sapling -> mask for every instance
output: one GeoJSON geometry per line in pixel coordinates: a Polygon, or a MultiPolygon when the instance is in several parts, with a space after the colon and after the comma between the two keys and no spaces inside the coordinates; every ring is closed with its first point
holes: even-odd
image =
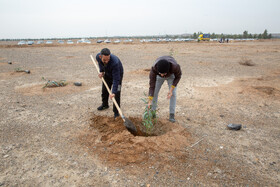
{"type": "Polygon", "coordinates": [[[169,56],[170,56],[174,57],[175,53],[176,53],[172,47],[169,52],[169,56]]]}
{"type": "Polygon", "coordinates": [[[156,110],[153,110],[149,108],[148,103],[148,99],[142,99],[144,98],[140,99],[146,104],[145,110],[143,114],[142,124],[145,126],[146,130],[146,134],[150,134],[151,131],[156,123],[157,123],[156,110]]]}

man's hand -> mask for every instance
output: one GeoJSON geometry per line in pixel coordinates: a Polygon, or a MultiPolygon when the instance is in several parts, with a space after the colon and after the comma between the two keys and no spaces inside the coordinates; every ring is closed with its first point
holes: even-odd
{"type": "Polygon", "coordinates": [[[172,86],[167,95],[167,99],[170,99],[173,94],[172,93],[174,89],[172,86]]]}
{"type": "Polygon", "coordinates": [[[115,96],[115,94],[111,94],[109,95],[110,99],[113,99],[115,96]]]}
{"type": "Polygon", "coordinates": [[[98,74],[99,78],[102,78],[103,77],[105,73],[103,72],[101,72],[98,74]]]}
{"type": "Polygon", "coordinates": [[[170,99],[172,95],[172,92],[169,91],[167,95],[167,99],[170,99]]]}

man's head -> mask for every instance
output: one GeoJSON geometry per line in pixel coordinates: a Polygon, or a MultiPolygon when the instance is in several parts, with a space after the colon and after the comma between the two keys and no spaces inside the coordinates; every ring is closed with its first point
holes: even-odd
{"type": "Polygon", "coordinates": [[[161,60],[157,62],[157,67],[158,71],[161,76],[164,76],[169,72],[170,64],[167,60],[161,60]]]}
{"type": "Polygon", "coordinates": [[[106,64],[110,61],[110,55],[111,53],[109,49],[107,48],[103,48],[101,51],[100,55],[99,56],[103,63],[106,64]]]}

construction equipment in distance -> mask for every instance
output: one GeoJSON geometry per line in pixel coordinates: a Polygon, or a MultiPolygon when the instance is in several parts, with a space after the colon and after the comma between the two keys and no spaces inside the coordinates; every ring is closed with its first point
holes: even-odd
{"type": "Polygon", "coordinates": [[[200,34],[198,38],[198,42],[201,41],[210,41],[210,34],[200,34]]]}

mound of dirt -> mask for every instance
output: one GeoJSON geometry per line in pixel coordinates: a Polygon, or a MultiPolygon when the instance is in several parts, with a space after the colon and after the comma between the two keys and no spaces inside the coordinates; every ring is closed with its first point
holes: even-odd
{"type": "Polygon", "coordinates": [[[112,166],[125,165],[132,163],[138,164],[160,159],[163,165],[168,162],[170,156],[175,157],[179,159],[182,154],[177,150],[183,150],[193,142],[192,137],[185,129],[177,124],[166,122],[159,119],[149,136],[145,131],[140,118],[128,118],[131,120],[138,130],[138,134],[135,136],[130,133],[125,127],[121,118],[114,119],[113,117],[99,116],[94,116],[90,121],[90,129],[83,132],[79,137],[80,143],[86,146],[93,155],[97,155],[102,161],[112,165],[112,166]],[[163,158],[159,158],[159,154],[167,154],[168,156],[163,158]]]}
{"type": "MultiPolygon", "coordinates": [[[[6,62],[0,62],[0,66],[8,65],[8,63],[6,62]]],[[[1,60],[1,59],[0,58],[0,60],[1,60]]]]}
{"type": "Polygon", "coordinates": [[[252,87],[255,89],[261,92],[266,94],[267,95],[276,96],[276,95],[280,96],[280,91],[277,89],[272,87],[266,86],[255,86],[257,87],[252,87]]]}
{"type": "Polygon", "coordinates": [[[149,75],[150,71],[150,69],[140,69],[133,71],[132,71],[128,73],[134,74],[147,75],[149,75]]]}
{"type": "Polygon", "coordinates": [[[62,56],[64,57],[59,57],[59,59],[69,59],[76,58],[76,56],[62,56]]]}
{"type": "Polygon", "coordinates": [[[41,95],[60,94],[69,94],[83,91],[89,88],[87,87],[89,86],[84,86],[78,87],[73,85],[73,82],[69,82],[67,81],[68,84],[66,86],[60,87],[55,87],[47,88],[49,87],[43,88],[44,84],[35,83],[33,84],[26,84],[22,86],[18,87],[15,87],[15,91],[27,96],[41,95]]]}
{"type": "MultiPolygon", "coordinates": [[[[12,71],[10,72],[6,72],[0,73],[0,78],[4,80],[8,79],[12,77],[25,76],[27,75],[28,77],[29,74],[25,72],[20,72],[12,71]]],[[[32,71],[31,69],[30,71],[32,71]]]]}

